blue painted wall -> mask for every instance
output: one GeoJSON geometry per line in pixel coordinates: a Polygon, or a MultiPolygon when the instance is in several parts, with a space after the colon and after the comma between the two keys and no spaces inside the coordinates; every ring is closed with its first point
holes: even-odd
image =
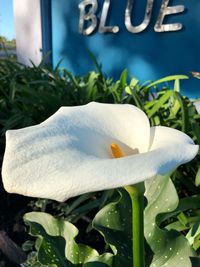
{"type": "MultiPolygon", "coordinates": [[[[91,50],[96,57],[98,62],[102,64],[103,71],[109,76],[113,76],[117,79],[124,68],[128,68],[130,76],[135,76],[142,81],[151,80],[155,80],[168,75],[177,74],[183,74],[190,75],[190,80],[182,82],[183,93],[191,97],[200,97],[200,81],[191,77],[189,71],[200,71],[200,0],[177,0],[171,1],[170,5],[176,5],[180,4],[185,6],[187,10],[183,13],[169,16],[166,22],[171,23],[179,22],[184,25],[184,29],[176,32],[156,33],[153,28],[158,15],[162,0],[156,0],[154,4],[153,16],[149,26],[144,32],[137,34],[132,34],[127,31],[124,24],[124,14],[127,0],[111,0],[112,5],[110,15],[109,25],[120,25],[120,32],[116,34],[101,34],[97,32],[91,36],[84,36],[78,33],[79,17],[79,10],[78,5],[81,0],[52,0],[52,35],[53,57],[53,65],[55,66],[61,58],[64,58],[62,65],[66,67],[74,74],[84,74],[88,71],[93,70],[94,66],[88,54],[87,49],[91,50]]],[[[134,13],[136,15],[133,21],[133,25],[137,25],[142,21],[144,14],[144,8],[146,5],[146,0],[135,0],[136,4],[134,13]]],[[[104,1],[99,0],[99,5],[104,1]]],[[[100,13],[102,8],[99,8],[100,13]]]]}
{"type": "Polygon", "coordinates": [[[52,21],[51,6],[51,1],[47,0],[41,0],[41,11],[42,17],[41,15],[42,31],[42,48],[44,57],[48,55],[47,59],[46,57],[46,62],[50,64],[52,63],[52,52],[51,54],[52,48],[52,24],[51,19],[52,21]],[[47,54],[50,53],[49,55],[47,54]]]}

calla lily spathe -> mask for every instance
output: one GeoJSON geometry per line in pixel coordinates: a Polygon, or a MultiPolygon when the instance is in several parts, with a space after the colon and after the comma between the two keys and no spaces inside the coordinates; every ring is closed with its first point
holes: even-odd
{"type": "Polygon", "coordinates": [[[16,193],[28,196],[47,198],[62,201],[74,196],[89,192],[120,187],[137,183],[153,177],[157,174],[163,175],[180,165],[189,161],[194,158],[198,151],[198,146],[185,134],[177,130],[165,127],[150,127],[147,116],[139,109],[132,105],[124,104],[102,104],[93,102],[86,105],[74,107],[62,107],[52,116],[41,124],[34,126],[18,130],[11,130],[6,132],[6,147],[2,170],[3,183],[6,190],[11,193],[16,193]],[[127,157],[119,158],[114,158],[111,151],[110,147],[112,143],[119,145],[127,157]]]}

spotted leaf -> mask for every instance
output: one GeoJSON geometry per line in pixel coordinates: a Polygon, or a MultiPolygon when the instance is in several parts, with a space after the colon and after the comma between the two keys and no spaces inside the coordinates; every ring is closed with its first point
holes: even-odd
{"type": "Polygon", "coordinates": [[[113,267],[124,266],[132,266],[132,243],[131,239],[132,235],[131,226],[131,202],[128,193],[123,189],[119,189],[121,190],[116,191],[115,199],[98,212],[93,221],[93,227],[97,230],[104,236],[105,240],[111,247],[115,255],[114,260],[113,267]]]}
{"type": "Polygon", "coordinates": [[[195,256],[195,251],[191,247],[188,241],[183,235],[178,232],[174,230],[168,231],[168,230],[159,228],[156,218],[158,214],[170,212],[174,210],[177,206],[179,201],[177,193],[175,188],[169,176],[162,177],[158,176],[153,179],[145,182],[146,192],[145,194],[148,201],[148,204],[145,210],[144,217],[145,237],[151,248],[154,253],[153,261],[149,267],[164,267],[168,266],[185,267],[191,267],[192,265],[190,257],[195,256]]]}
{"type": "Polygon", "coordinates": [[[50,215],[46,213],[38,212],[32,212],[25,214],[24,219],[26,224],[30,226],[30,234],[37,237],[36,248],[38,252],[38,258],[41,263],[48,266],[67,267],[76,266],[93,267],[92,262],[99,262],[100,266],[108,267],[110,265],[106,262],[112,262],[112,254],[107,254],[99,256],[98,252],[90,247],[82,244],[78,244],[75,242],[75,238],[78,234],[78,229],[72,224],[68,222],[63,220],[59,220],[50,215]]]}

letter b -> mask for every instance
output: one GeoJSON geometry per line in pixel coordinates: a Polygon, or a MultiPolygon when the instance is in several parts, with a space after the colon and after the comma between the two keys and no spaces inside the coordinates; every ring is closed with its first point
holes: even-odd
{"type": "Polygon", "coordinates": [[[97,25],[97,18],[95,14],[97,10],[98,6],[97,0],[83,0],[79,5],[80,13],[79,28],[79,32],[84,35],[88,35],[92,34],[95,29],[97,25]],[[91,25],[85,29],[84,27],[85,25],[85,21],[91,21],[91,25]],[[86,8],[87,6],[91,6],[88,13],[86,13],[86,8]]]}

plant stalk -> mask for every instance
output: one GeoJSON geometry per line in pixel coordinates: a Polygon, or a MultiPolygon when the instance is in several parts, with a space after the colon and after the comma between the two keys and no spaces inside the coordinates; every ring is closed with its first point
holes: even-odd
{"type": "Polygon", "coordinates": [[[133,260],[133,267],[145,267],[144,248],[144,184],[142,183],[134,186],[126,186],[125,188],[127,192],[128,192],[131,199],[132,207],[132,232],[133,260]]]}

